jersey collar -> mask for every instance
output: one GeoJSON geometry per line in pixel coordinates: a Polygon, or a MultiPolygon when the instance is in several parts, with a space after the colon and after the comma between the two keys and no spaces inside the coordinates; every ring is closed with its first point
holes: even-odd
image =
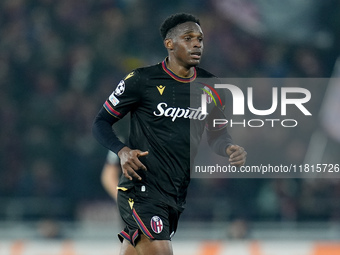
{"type": "Polygon", "coordinates": [[[190,77],[182,77],[176,74],[169,68],[168,67],[166,63],[166,59],[162,61],[162,67],[164,71],[174,79],[177,81],[184,83],[193,82],[191,81],[195,80],[197,75],[196,69],[194,66],[194,74],[190,77]]]}

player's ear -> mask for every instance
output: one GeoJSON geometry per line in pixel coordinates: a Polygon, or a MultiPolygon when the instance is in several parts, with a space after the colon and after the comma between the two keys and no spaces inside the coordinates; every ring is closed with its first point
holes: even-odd
{"type": "Polygon", "coordinates": [[[173,40],[171,38],[167,38],[164,40],[164,44],[165,48],[166,48],[171,51],[172,50],[173,50],[174,45],[173,44],[173,40]]]}

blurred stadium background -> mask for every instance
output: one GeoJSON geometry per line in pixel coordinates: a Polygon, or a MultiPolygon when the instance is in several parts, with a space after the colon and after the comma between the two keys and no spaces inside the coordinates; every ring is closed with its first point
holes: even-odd
{"type": "MultiPolygon", "coordinates": [[[[167,15],[177,12],[190,12],[200,17],[205,37],[205,54],[201,65],[220,77],[271,77],[275,78],[298,77],[306,78],[329,77],[335,74],[334,67],[340,51],[340,3],[336,0],[315,1],[233,0],[182,0],[168,1],[146,0],[1,0],[0,5],[0,247],[0,255],[90,255],[118,254],[119,245],[116,236],[120,223],[114,203],[100,185],[100,175],[107,153],[92,137],[91,128],[94,117],[104,101],[122,77],[134,68],[162,61],[166,53],[157,29],[167,15]]],[[[188,199],[188,205],[174,240],[175,254],[316,255],[340,255],[340,179],[301,179],[193,179],[188,199]]],[[[323,103],[323,110],[313,126],[304,126],[292,138],[276,133],[267,144],[260,144],[263,133],[240,142],[249,152],[248,164],[257,164],[269,158],[275,163],[285,162],[300,163],[308,156],[339,163],[340,154],[339,101],[339,84],[333,84],[331,88],[320,88],[318,110],[323,103]],[[326,125],[319,125],[324,117],[326,125]]],[[[123,121],[118,128],[123,132],[127,123],[123,121]]]]}

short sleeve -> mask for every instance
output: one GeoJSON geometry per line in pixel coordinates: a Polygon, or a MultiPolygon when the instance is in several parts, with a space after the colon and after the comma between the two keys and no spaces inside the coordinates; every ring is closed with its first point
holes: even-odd
{"type": "Polygon", "coordinates": [[[120,81],[111,94],[105,102],[103,106],[109,114],[116,118],[120,119],[133,109],[139,104],[141,97],[141,76],[139,71],[135,70],[127,75],[125,78],[120,81]]]}

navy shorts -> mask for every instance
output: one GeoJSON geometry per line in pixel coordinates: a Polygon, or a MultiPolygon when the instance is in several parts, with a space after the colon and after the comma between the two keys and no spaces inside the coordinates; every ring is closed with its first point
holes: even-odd
{"type": "Polygon", "coordinates": [[[126,226],[118,235],[121,242],[125,239],[129,241],[134,247],[142,233],[148,238],[152,240],[171,240],[171,238],[174,234],[177,228],[179,217],[181,213],[176,209],[168,205],[161,201],[154,200],[148,196],[148,194],[145,190],[145,186],[139,186],[125,191],[121,190],[118,191],[118,200],[117,202],[120,214],[126,226]]]}

